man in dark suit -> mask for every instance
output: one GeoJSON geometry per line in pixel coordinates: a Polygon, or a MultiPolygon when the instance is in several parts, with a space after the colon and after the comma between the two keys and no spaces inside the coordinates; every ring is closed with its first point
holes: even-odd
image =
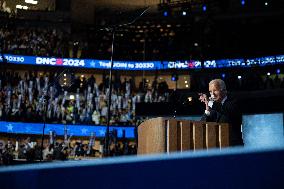
{"type": "Polygon", "coordinates": [[[209,82],[209,86],[210,98],[205,94],[200,93],[199,101],[204,102],[206,108],[204,114],[201,119],[202,121],[222,123],[229,123],[230,127],[229,131],[230,137],[230,145],[233,146],[243,145],[242,134],[241,130],[242,116],[236,100],[228,96],[227,95],[226,85],[223,80],[219,79],[215,79],[209,82]]]}

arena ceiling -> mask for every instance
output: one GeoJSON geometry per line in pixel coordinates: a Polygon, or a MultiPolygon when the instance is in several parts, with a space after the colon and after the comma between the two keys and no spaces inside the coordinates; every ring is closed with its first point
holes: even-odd
{"type": "MultiPolygon", "coordinates": [[[[30,6],[27,10],[18,10],[18,12],[30,12],[29,17],[37,18],[35,9],[47,13],[57,21],[56,14],[64,12],[68,14],[67,18],[71,17],[73,29],[78,28],[78,24],[86,24],[96,28],[90,32],[98,31],[98,28],[109,28],[110,26],[128,23],[139,17],[136,23],[126,27],[121,27],[117,34],[123,36],[129,36],[130,32],[141,37],[134,37],[136,41],[143,41],[146,37],[152,40],[156,39],[157,35],[166,38],[175,38],[172,40],[168,40],[170,45],[174,41],[181,50],[186,49],[197,56],[223,56],[227,55],[233,57],[240,54],[251,55],[283,53],[284,31],[282,24],[284,17],[284,0],[56,0],[27,0],[11,0],[0,0],[3,9],[7,11],[9,7],[16,7],[15,3],[26,3],[22,6],[30,6]],[[140,14],[149,7],[143,16],[140,14]],[[180,46],[182,42],[186,47],[180,46]],[[33,5],[31,2],[39,2],[33,5]],[[185,10],[186,16],[182,15],[185,10]]],[[[121,38],[123,42],[129,37],[121,38]]]]}
{"type": "Polygon", "coordinates": [[[147,17],[156,16],[163,16],[163,12],[167,11],[173,17],[180,15],[185,11],[192,16],[202,14],[205,8],[207,14],[212,14],[213,16],[220,15],[224,15],[228,17],[241,16],[250,14],[254,16],[263,13],[275,14],[275,12],[284,11],[284,0],[94,0],[21,0],[0,0],[0,10],[7,12],[32,11],[63,12],[69,12],[72,18],[80,22],[93,23],[96,17],[105,16],[111,17],[112,15],[116,17],[119,14],[125,13],[137,10],[149,7],[147,14],[143,15],[147,17]]]}

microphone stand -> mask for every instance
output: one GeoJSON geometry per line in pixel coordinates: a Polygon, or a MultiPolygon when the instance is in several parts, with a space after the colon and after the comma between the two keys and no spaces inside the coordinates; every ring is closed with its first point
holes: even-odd
{"type": "Polygon", "coordinates": [[[109,88],[108,103],[107,120],[107,124],[105,137],[105,141],[104,156],[109,156],[110,153],[109,152],[110,149],[109,149],[110,125],[110,118],[111,114],[110,110],[111,104],[112,86],[112,78],[113,64],[114,46],[115,33],[116,27],[112,28],[112,36],[111,53],[111,66],[109,72],[109,88]]]}
{"type": "Polygon", "coordinates": [[[42,114],[43,118],[43,126],[42,131],[41,142],[40,161],[43,161],[43,147],[44,139],[44,135],[46,124],[46,113],[47,113],[46,109],[47,93],[47,89],[43,91],[43,95],[41,101],[42,99],[43,110],[42,112],[43,116],[42,114]]]}
{"type": "Polygon", "coordinates": [[[0,46],[0,57],[2,60],[1,62],[0,60],[1,65],[0,66],[1,70],[4,70],[6,73],[6,63],[8,63],[7,59],[5,58],[3,50],[3,45],[4,47],[3,42],[4,41],[1,37],[0,41],[1,39],[0,46]]]}
{"type": "Polygon", "coordinates": [[[104,153],[103,154],[104,157],[108,157],[110,154],[110,146],[109,142],[110,136],[110,121],[111,115],[110,108],[111,104],[112,86],[112,80],[113,62],[114,49],[115,33],[117,28],[120,28],[126,26],[131,25],[136,22],[137,18],[138,19],[146,13],[150,8],[150,6],[146,8],[145,8],[140,15],[139,15],[130,22],[128,23],[117,25],[113,25],[109,27],[101,29],[100,30],[112,31],[112,38],[110,63],[109,76],[109,90],[108,103],[107,122],[105,137],[104,153]]]}
{"type": "MultiPolygon", "coordinates": [[[[48,95],[47,97],[48,88],[53,85],[58,81],[60,80],[61,76],[65,74],[67,71],[68,73],[68,69],[66,69],[62,71],[54,80],[54,81],[45,87],[42,92],[43,92],[43,93],[40,100],[42,104],[43,108],[42,112],[43,120],[43,124],[41,140],[41,144],[40,157],[40,161],[43,161],[43,147],[45,130],[46,125],[46,121],[47,105],[46,107],[47,103],[47,99],[48,95]]],[[[70,81],[71,83],[73,82],[71,81],[70,81]]]]}
{"type": "Polygon", "coordinates": [[[174,74],[176,75],[174,75],[175,79],[175,83],[174,96],[174,102],[175,100],[174,105],[174,109],[173,107],[174,111],[173,114],[173,118],[176,119],[177,113],[177,104],[178,106],[177,101],[177,94],[178,96],[177,89],[177,84],[178,80],[177,82],[178,78],[176,73],[176,69],[174,74]]]}
{"type": "Polygon", "coordinates": [[[177,113],[177,102],[178,104],[179,100],[177,100],[177,86],[178,78],[176,65],[176,61],[174,61],[174,68],[172,70],[172,77],[175,77],[175,87],[171,94],[169,96],[169,101],[171,105],[171,106],[173,109],[172,115],[169,116],[171,116],[175,119],[176,119],[177,113]]]}

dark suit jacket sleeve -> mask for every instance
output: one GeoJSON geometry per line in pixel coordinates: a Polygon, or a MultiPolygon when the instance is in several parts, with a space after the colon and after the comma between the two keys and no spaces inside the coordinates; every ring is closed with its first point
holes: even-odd
{"type": "Polygon", "coordinates": [[[214,102],[212,109],[210,111],[210,115],[208,116],[204,113],[200,121],[212,122],[225,123],[229,123],[230,127],[230,144],[233,145],[243,145],[241,130],[241,128],[242,118],[240,109],[239,109],[237,101],[229,98],[223,103],[225,104],[222,105],[214,102]]]}
{"type": "Polygon", "coordinates": [[[207,115],[204,113],[201,118],[201,121],[212,122],[216,122],[217,115],[220,114],[218,112],[214,110],[210,110],[210,115],[207,115]]]}
{"type": "Polygon", "coordinates": [[[201,118],[201,121],[212,122],[217,122],[217,120],[221,115],[221,105],[215,102],[214,102],[212,107],[210,111],[210,115],[206,115],[205,112],[201,118]]]}

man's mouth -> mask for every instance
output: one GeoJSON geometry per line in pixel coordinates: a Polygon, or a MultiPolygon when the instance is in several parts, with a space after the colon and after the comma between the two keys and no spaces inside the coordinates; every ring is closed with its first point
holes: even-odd
{"type": "Polygon", "coordinates": [[[216,98],[211,96],[212,97],[209,97],[210,102],[211,101],[215,101],[216,98]]]}

